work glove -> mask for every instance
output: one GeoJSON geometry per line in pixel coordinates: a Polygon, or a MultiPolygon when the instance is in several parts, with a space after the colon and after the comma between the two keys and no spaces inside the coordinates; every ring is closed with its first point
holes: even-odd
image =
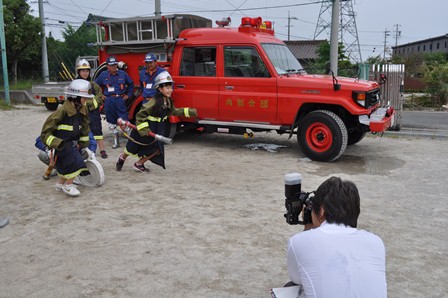
{"type": "Polygon", "coordinates": [[[188,108],[188,111],[189,117],[198,117],[198,114],[196,109],[194,108],[188,108]]]}
{"type": "Polygon", "coordinates": [[[58,151],[61,151],[65,148],[66,144],[66,143],[63,139],[55,149],[58,151]]]}

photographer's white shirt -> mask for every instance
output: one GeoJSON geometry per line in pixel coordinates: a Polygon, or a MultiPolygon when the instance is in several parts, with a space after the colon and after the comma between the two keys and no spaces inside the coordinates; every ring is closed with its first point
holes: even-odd
{"type": "Polygon", "coordinates": [[[317,228],[301,232],[291,237],[288,243],[287,263],[289,275],[293,282],[302,286],[306,297],[329,297],[333,298],[344,297],[387,297],[387,289],[385,267],[385,248],[381,239],[372,233],[343,225],[331,224],[324,222],[317,228]]]}

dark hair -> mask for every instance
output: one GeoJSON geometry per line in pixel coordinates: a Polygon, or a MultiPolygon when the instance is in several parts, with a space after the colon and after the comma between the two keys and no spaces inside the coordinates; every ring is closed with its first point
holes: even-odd
{"type": "Polygon", "coordinates": [[[159,85],[157,88],[157,89],[162,88],[166,86],[173,86],[173,83],[171,82],[168,82],[160,84],[159,85]]]}
{"type": "Polygon", "coordinates": [[[331,177],[322,183],[315,192],[315,196],[312,200],[313,204],[313,209],[318,215],[322,207],[325,209],[325,218],[328,223],[342,224],[356,228],[357,226],[357,220],[360,213],[360,199],[358,190],[355,184],[350,181],[344,181],[337,177],[331,177]]]}
{"type": "MultiPolygon", "coordinates": [[[[156,94],[154,96],[156,103],[153,108],[153,116],[160,117],[160,115],[161,115],[164,103],[164,97],[160,90],[157,90],[156,94]]],[[[172,101],[172,99],[168,99],[171,101],[172,101]]],[[[171,105],[170,110],[172,106],[173,105],[171,105]]]]}

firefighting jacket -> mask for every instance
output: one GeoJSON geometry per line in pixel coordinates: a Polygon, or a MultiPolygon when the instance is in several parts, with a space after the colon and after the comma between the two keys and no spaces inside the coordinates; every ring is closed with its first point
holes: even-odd
{"type": "Polygon", "coordinates": [[[88,99],[86,102],[86,104],[89,112],[99,108],[103,103],[103,95],[101,87],[96,83],[94,81],[90,81],[90,82],[92,86],[92,94],[94,94],[94,96],[92,99],[88,99]]]}
{"type": "Polygon", "coordinates": [[[196,109],[187,107],[181,108],[177,108],[175,107],[171,98],[166,98],[166,104],[163,102],[165,101],[161,93],[157,93],[154,98],[153,98],[143,105],[141,109],[136,116],[136,124],[138,132],[142,136],[148,135],[149,131],[150,132],[163,135],[164,131],[165,123],[168,119],[168,116],[175,116],[196,117],[197,113],[196,109]]]}
{"type": "Polygon", "coordinates": [[[71,145],[77,141],[81,148],[86,148],[89,143],[89,123],[88,112],[86,106],[82,106],[79,112],[76,109],[72,102],[66,100],[62,107],[61,107],[48,117],[42,128],[41,139],[48,147],[58,150],[62,150],[67,143],[71,145]]]}

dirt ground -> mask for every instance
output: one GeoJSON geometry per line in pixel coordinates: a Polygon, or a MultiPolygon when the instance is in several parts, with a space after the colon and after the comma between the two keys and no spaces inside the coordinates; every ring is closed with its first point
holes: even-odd
{"type": "Polygon", "coordinates": [[[350,147],[338,161],[333,163],[319,163],[308,160],[298,150],[296,139],[271,133],[258,133],[251,139],[221,134],[185,134],[176,136],[174,143],[166,147],[166,170],[152,164],[150,174],[137,173],[132,168],[133,159],[129,159],[121,172],[115,172],[115,162],[122,148],[112,151],[110,133],[105,129],[109,159],[100,161],[104,168],[107,182],[98,188],[80,187],[81,197],[71,198],[54,190],[55,178],[45,182],[41,177],[46,167],[38,160],[34,142],[49,112],[41,106],[23,106],[18,109],[0,112],[1,128],[0,217],[8,217],[11,223],[0,230],[0,297],[270,297],[269,288],[281,286],[288,281],[286,266],[286,244],[289,237],[300,230],[302,226],[289,226],[284,219],[284,173],[299,172],[303,178],[302,190],[311,191],[332,175],[354,181],[360,190],[361,204],[360,228],[376,233],[383,239],[387,252],[387,277],[389,297],[445,297],[448,292],[448,216],[447,185],[448,153],[448,140],[387,137],[368,137],[358,144],[350,147]],[[277,152],[249,149],[246,144],[274,144],[285,146],[277,152]]]}

